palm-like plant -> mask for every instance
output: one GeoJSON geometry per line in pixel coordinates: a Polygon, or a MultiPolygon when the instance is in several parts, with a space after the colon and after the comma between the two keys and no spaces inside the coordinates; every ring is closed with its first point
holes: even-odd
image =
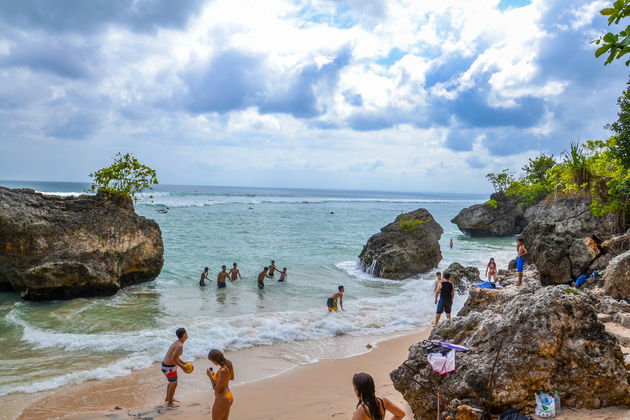
{"type": "Polygon", "coordinates": [[[571,141],[569,151],[565,150],[563,153],[565,166],[569,171],[573,180],[578,187],[579,188],[584,188],[588,187],[591,181],[592,177],[588,167],[586,155],[578,142],[571,141]]]}

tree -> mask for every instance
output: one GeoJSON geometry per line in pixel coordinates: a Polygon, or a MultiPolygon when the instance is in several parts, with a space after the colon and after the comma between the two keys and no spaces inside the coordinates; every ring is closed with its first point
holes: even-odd
{"type": "Polygon", "coordinates": [[[514,181],[513,175],[510,173],[509,169],[505,169],[497,174],[493,173],[489,173],[485,176],[491,183],[496,192],[505,191],[514,181]]]}
{"type": "Polygon", "coordinates": [[[137,194],[146,189],[152,189],[152,185],[159,184],[156,175],[156,171],[147,166],[140,163],[132,154],[128,153],[123,156],[120,152],[114,156],[114,162],[108,167],[89,174],[93,179],[90,190],[94,192],[104,192],[108,198],[115,194],[120,194],[137,202],[137,194]]]}
{"type": "MultiPolygon", "coordinates": [[[[604,64],[606,65],[630,52],[630,24],[625,29],[616,34],[609,32],[594,42],[598,45],[603,45],[595,51],[595,56],[599,57],[607,52],[610,53],[604,64]]],[[[630,15],[630,0],[616,0],[613,4],[611,8],[605,8],[600,11],[601,15],[608,16],[608,25],[614,24],[618,24],[620,20],[630,15]]],[[[626,66],[630,65],[630,59],[625,62],[626,66]]]]}
{"type": "Polygon", "coordinates": [[[528,159],[528,164],[521,169],[525,172],[525,178],[531,183],[545,184],[548,178],[548,170],[554,167],[556,163],[553,156],[554,155],[548,156],[542,153],[537,157],[528,159]]]}
{"type": "Polygon", "coordinates": [[[618,120],[611,124],[607,124],[605,127],[613,132],[615,141],[610,147],[613,154],[619,161],[620,164],[626,169],[630,169],[630,80],[627,84],[627,88],[618,99],[617,103],[619,107],[618,120]]]}

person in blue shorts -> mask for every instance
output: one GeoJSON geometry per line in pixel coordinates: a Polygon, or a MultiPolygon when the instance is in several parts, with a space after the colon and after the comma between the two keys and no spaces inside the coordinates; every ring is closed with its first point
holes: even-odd
{"type": "Polygon", "coordinates": [[[451,309],[454,297],[454,287],[450,280],[450,273],[443,273],[442,280],[438,286],[435,293],[435,302],[437,306],[435,322],[432,326],[435,327],[438,323],[441,316],[442,312],[446,312],[446,316],[450,321],[451,315],[451,309]],[[439,297],[439,303],[438,300],[438,295],[439,297]]]}
{"type": "Polygon", "coordinates": [[[524,257],[529,253],[524,246],[522,238],[519,237],[517,240],[517,259],[516,257],[517,267],[518,279],[517,286],[521,286],[522,282],[523,271],[524,263],[524,257]]]}

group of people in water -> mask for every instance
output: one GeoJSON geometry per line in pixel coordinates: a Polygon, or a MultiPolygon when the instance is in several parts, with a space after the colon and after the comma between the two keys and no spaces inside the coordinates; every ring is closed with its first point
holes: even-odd
{"type": "MultiPolygon", "coordinates": [[[[386,397],[377,397],[375,393],[375,386],[373,378],[368,373],[360,372],[353,376],[352,381],[354,392],[358,400],[352,420],[382,420],[388,411],[393,415],[392,420],[399,420],[405,417],[405,411],[398,405],[386,397]]],[[[212,367],[208,368],[206,372],[214,392],[214,401],[211,412],[213,420],[227,420],[234,400],[233,395],[229,387],[229,382],[235,379],[235,370],[232,362],[226,358],[220,350],[211,348],[207,357],[217,370],[212,367]]],[[[177,338],[169,348],[163,360],[161,368],[168,382],[165,401],[168,407],[178,407],[178,402],[173,398],[178,382],[178,367],[188,373],[192,373],[194,368],[192,364],[184,362],[181,358],[184,343],[188,338],[188,334],[185,328],[178,328],[175,333],[177,338]]],[[[343,286],[339,286],[339,292],[343,294],[343,286]]]]}
{"type": "MultiPolygon", "coordinates": [[[[264,282],[265,278],[274,279],[276,270],[280,273],[278,282],[285,282],[287,279],[287,269],[285,266],[281,271],[275,266],[275,262],[273,259],[270,265],[265,267],[258,275],[257,280],[257,285],[259,289],[264,289],[264,282]]],[[[218,274],[216,282],[218,289],[226,288],[228,278],[230,282],[232,282],[243,279],[235,261],[232,268],[228,272],[226,265],[222,265],[221,270],[218,274]]],[[[199,284],[202,288],[206,285],[205,281],[208,280],[209,268],[205,267],[200,279],[199,284]]]]}

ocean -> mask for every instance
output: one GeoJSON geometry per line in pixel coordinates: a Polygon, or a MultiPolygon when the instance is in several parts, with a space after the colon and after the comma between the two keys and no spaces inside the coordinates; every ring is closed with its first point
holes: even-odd
{"type": "MultiPolygon", "coordinates": [[[[162,231],[165,250],[163,271],[155,281],[129,287],[113,296],[50,302],[29,302],[20,300],[16,293],[0,292],[0,392],[0,396],[15,393],[32,393],[91,380],[121,376],[161,361],[178,327],[186,327],[190,337],[185,346],[183,360],[205,357],[210,347],[230,351],[250,348],[262,353],[275,344],[286,343],[281,357],[294,364],[312,363],[324,358],[345,357],[365,351],[365,337],[400,334],[430,324],[434,316],[433,288],[436,271],[445,269],[453,262],[479,267],[482,275],[491,256],[502,269],[513,256],[514,238],[472,238],[464,236],[450,220],[463,208],[487,200],[486,194],[417,193],[160,185],[149,193],[143,193],[135,207],[138,214],[156,220],[162,231]],[[362,272],[357,258],[368,238],[401,213],[425,207],[445,230],[440,243],[444,259],[436,270],[402,281],[380,279],[362,272]],[[287,267],[288,282],[266,279],[264,291],[256,287],[256,275],[273,259],[279,268],[287,267]],[[243,278],[218,291],[215,278],[222,265],[231,266],[237,262],[243,278]],[[327,313],[326,300],[341,285],[345,286],[344,302],[345,312],[327,313]],[[199,287],[200,274],[207,265],[211,271],[206,288],[199,287]],[[447,246],[451,238],[455,247],[447,246]]],[[[68,196],[81,194],[89,185],[80,183],[0,181],[0,185],[12,188],[31,188],[43,193],[68,196]]],[[[454,312],[462,308],[467,296],[456,296],[454,312]]]]}

